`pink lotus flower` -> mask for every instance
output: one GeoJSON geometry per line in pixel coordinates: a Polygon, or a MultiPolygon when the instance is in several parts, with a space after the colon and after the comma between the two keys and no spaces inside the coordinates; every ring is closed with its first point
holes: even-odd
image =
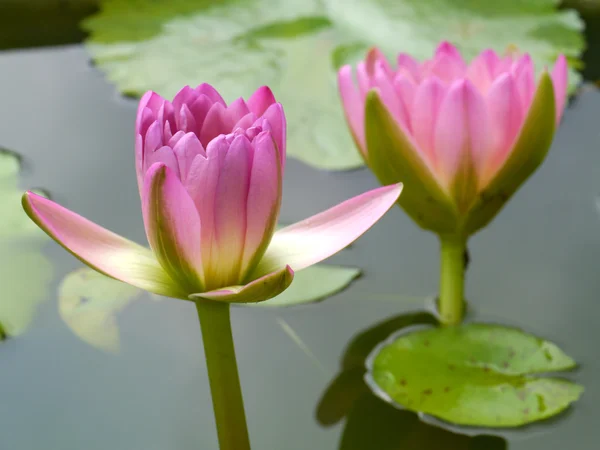
{"type": "Polygon", "coordinates": [[[99,226],[45,198],[28,191],[23,198],[23,206],[29,216],[50,236],[80,260],[99,272],[156,294],[185,299],[201,298],[229,302],[254,302],[268,299],[280,293],[290,285],[294,272],[321,261],[345,247],[369,229],[396,201],[401,191],[401,185],[388,186],[365,193],[308,219],[274,232],[280,208],[285,157],[286,123],[283,110],[267,87],[259,88],[248,100],[238,99],[228,106],[216,90],[206,83],[194,89],[185,86],[171,102],[152,92],[146,93],[140,101],[136,124],[136,167],[146,233],[151,249],[138,245],[99,226]]]}
{"type": "Polygon", "coordinates": [[[347,119],[356,143],[367,163],[384,184],[402,181],[408,186],[399,203],[422,227],[441,233],[471,234],[489,222],[507,200],[544,159],[565,106],[567,87],[567,65],[564,56],[559,56],[550,77],[545,71],[536,85],[533,63],[529,55],[501,57],[491,50],[484,51],[468,65],[455,47],[445,41],[437,48],[433,59],[420,63],[407,54],[399,54],[396,68],[392,67],[379,50],[373,48],[357,67],[357,85],[353,79],[352,67],[341,67],[338,76],[339,87],[347,119]]]}

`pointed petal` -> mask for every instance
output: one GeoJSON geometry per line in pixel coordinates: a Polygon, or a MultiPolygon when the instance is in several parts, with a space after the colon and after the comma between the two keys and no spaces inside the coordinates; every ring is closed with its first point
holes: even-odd
{"type": "Polygon", "coordinates": [[[173,153],[174,153],[178,163],[180,178],[184,186],[192,163],[195,158],[198,154],[205,156],[205,151],[197,137],[196,134],[190,132],[181,137],[177,142],[173,149],[173,153]]]}
{"type": "Polygon", "coordinates": [[[252,162],[247,201],[247,222],[242,265],[242,279],[257,264],[264,253],[274,232],[280,208],[282,193],[282,178],[278,152],[277,148],[269,132],[262,132],[252,141],[255,147],[254,158],[252,162]]]}
{"type": "Polygon", "coordinates": [[[563,114],[567,98],[568,76],[568,67],[566,59],[564,55],[559,55],[552,71],[552,79],[555,93],[556,111],[556,123],[559,123],[563,114]]]}
{"type": "Polygon", "coordinates": [[[250,175],[251,159],[253,155],[253,148],[247,137],[243,135],[238,135],[232,141],[223,162],[215,192],[214,209],[214,227],[216,239],[217,251],[213,250],[210,260],[205,263],[205,276],[208,290],[216,286],[225,286],[239,282],[241,273],[246,227],[247,203],[250,175]]]}
{"type": "Polygon", "coordinates": [[[45,198],[31,192],[26,192],[22,198],[23,207],[30,218],[44,231],[59,244],[81,261],[95,270],[108,276],[150,292],[160,295],[177,298],[187,298],[187,294],[178,287],[157,261],[150,250],[107,230],[100,226],[45,198]]]}
{"type": "Polygon", "coordinates": [[[168,167],[174,172],[178,174],[179,172],[179,165],[176,157],[173,151],[173,149],[167,146],[164,146],[153,152],[147,153],[144,158],[144,170],[143,177],[150,167],[154,164],[158,162],[162,163],[168,167]]]}
{"type": "Polygon", "coordinates": [[[364,133],[364,103],[353,80],[352,67],[349,65],[345,65],[338,71],[338,86],[346,119],[350,127],[350,130],[358,147],[361,152],[366,158],[366,153],[364,133]]]}
{"type": "Polygon", "coordinates": [[[489,156],[483,161],[480,170],[479,183],[480,189],[484,187],[499,169],[508,156],[524,121],[523,110],[514,77],[508,72],[496,79],[489,90],[486,101],[490,118],[492,143],[489,156]]]}
{"type": "Polygon", "coordinates": [[[226,107],[219,103],[215,103],[210,109],[207,114],[205,120],[199,133],[199,137],[202,144],[206,149],[209,142],[220,134],[226,134],[232,131],[233,122],[227,113],[226,107]]]}
{"type": "Polygon", "coordinates": [[[489,133],[489,120],[484,99],[470,81],[464,79],[453,83],[440,106],[435,132],[434,142],[437,165],[436,170],[452,193],[459,207],[464,209],[470,206],[477,191],[477,173],[476,168],[482,159],[488,155],[490,146],[489,133]]]}
{"type": "Polygon", "coordinates": [[[515,78],[520,96],[522,106],[524,110],[524,115],[526,115],[534,95],[535,89],[535,77],[533,61],[529,55],[525,54],[512,64],[511,71],[515,78]]]}
{"type": "Polygon", "coordinates": [[[151,247],[160,263],[167,273],[187,292],[195,292],[203,289],[201,252],[200,243],[201,230],[198,213],[192,200],[174,172],[160,162],[151,166],[145,177],[144,184],[144,192],[142,198],[142,207],[147,236],[151,247]]]}
{"type": "Polygon", "coordinates": [[[486,93],[496,76],[496,68],[500,62],[500,58],[493,50],[487,49],[482,52],[472,61],[467,70],[467,76],[471,81],[482,93],[486,93]]]}
{"type": "Polygon", "coordinates": [[[400,198],[399,204],[421,227],[439,232],[454,232],[457,222],[455,205],[448,193],[443,189],[429,166],[416,148],[411,138],[405,134],[397,125],[381,101],[377,92],[371,91],[367,97],[365,112],[366,134],[367,146],[369,154],[369,166],[383,185],[402,182],[409,186],[400,198]]]}
{"type": "Polygon", "coordinates": [[[465,226],[465,232],[472,234],[489,223],[507,201],[539,166],[545,158],[553,138],[555,127],[554,90],[552,80],[545,71],[542,75],[532,103],[516,142],[508,158],[490,182],[478,196],[478,200],[469,213],[468,220],[465,226]]]}
{"type": "Polygon", "coordinates": [[[268,300],[278,295],[288,288],[293,280],[294,272],[288,265],[283,268],[265,275],[243,286],[231,286],[214,290],[209,292],[193,294],[188,297],[192,300],[205,299],[207,300],[233,303],[255,303],[268,300]]]}
{"type": "Polygon", "coordinates": [[[413,133],[416,143],[431,167],[436,167],[436,158],[434,148],[434,133],[440,106],[443,99],[446,93],[446,86],[436,77],[428,77],[419,86],[416,91],[412,112],[412,119],[413,133]]]}
{"type": "MultiPolygon", "coordinates": [[[[269,125],[266,129],[271,132],[271,136],[277,145],[281,160],[282,170],[282,175],[285,169],[286,157],[286,136],[287,130],[286,119],[282,105],[279,103],[275,103],[269,106],[261,118],[257,119],[257,123],[261,121],[261,119],[266,119],[269,125]]],[[[262,126],[262,122],[257,124],[262,126]]]]}
{"type": "Polygon", "coordinates": [[[227,111],[230,119],[230,123],[233,124],[237,123],[241,118],[250,113],[250,111],[246,103],[243,98],[239,98],[235,100],[228,106],[227,111]]]}
{"type": "Polygon", "coordinates": [[[323,212],[297,223],[276,231],[264,256],[250,278],[254,279],[288,265],[295,271],[311,266],[335,254],[356,240],[377,222],[396,202],[402,190],[402,184],[394,184],[369,191],[339,204],[323,212]]]}
{"type": "Polygon", "coordinates": [[[404,104],[399,97],[393,84],[382,64],[378,61],[375,65],[374,74],[374,81],[375,85],[379,90],[382,100],[392,115],[403,129],[410,133],[408,114],[404,104]]]}
{"type": "Polygon", "coordinates": [[[397,58],[398,72],[406,71],[412,77],[412,81],[416,82],[420,82],[420,73],[419,64],[416,59],[409,55],[405,53],[400,53],[397,58]]]}
{"type": "Polygon", "coordinates": [[[258,117],[263,115],[269,106],[277,102],[270,88],[266,86],[262,86],[254,92],[247,102],[248,107],[250,111],[258,117]]]}
{"type": "Polygon", "coordinates": [[[217,90],[207,83],[203,83],[194,89],[200,95],[204,95],[208,97],[213,103],[219,103],[223,106],[227,106],[224,100],[217,90]]]}

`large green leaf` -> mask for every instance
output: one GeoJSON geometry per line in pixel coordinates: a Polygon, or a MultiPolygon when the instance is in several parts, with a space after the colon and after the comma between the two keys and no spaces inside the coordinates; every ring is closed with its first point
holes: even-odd
{"type": "Polygon", "coordinates": [[[377,394],[410,410],[429,414],[446,421],[462,425],[494,427],[515,427],[550,417],[564,410],[582,394],[583,387],[565,379],[534,376],[574,368],[575,362],[552,343],[509,327],[487,324],[469,324],[460,327],[434,328],[417,331],[396,337],[377,348],[369,361],[369,379],[377,394]]]}
{"type": "Polygon", "coordinates": [[[341,64],[364,56],[365,48],[377,44],[391,55],[403,50],[422,58],[430,57],[436,44],[443,39],[454,41],[470,57],[487,46],[503,51],[511,43],[532,54],[539,66],[547,64],[560,52],[565,52],[575,63],[582,50],[581,23],[575,12],[556,12],[555,0],[504,0],[502,7],[477,5],[490,2],[442,0],[224,0],[213,2],[206,0],[102,0],[102,11],[82,23],[91,34],[88,47],[97,63],[124,93],[138,95],[150,89],[169,97],[186,84],[213,83],[229,100],[248,95],[260,85],[269,84],[286,109],[289,126],[289,154],[316,167],[328,169],[348,169],[360,166],[363,162],[353,143],[344,120],[335,84],[335,69],[341,64]]]}
{"type": "Polygon", "coordinates": [[[138,95],[150,89],[168,97],[173,95],[185,84],[212,83],[229,101],[241,96],[249,96],[257,87],[266,84],[272,88],[278,100],[283,103],[288,121],[288,154],[305,162],[327,169],[350,169],[362,165],[362,161],[348,133],[338,97],[332,55],[335,48],[345,41],[331,25],[318,1],[256,0],[251,1],[225,2],[206,8],[206,2],[155,2],[127,16],[129,2],[106,2],[103,14],[89,20],[84,24],[93,34],[88,46],[96,61],[124,93],[138,95]]]}
{"type": "MultiPolygon", "coordinates": [[[[329,0],[331,14],[349,32],[353,32],[362,39],[379,46],[385,52],[391,56],[402,50],[420,59],[429,58],[440,40],[447,40],[458,46],[465,57],[470,60],[485,48],[491,48],[502,53],[508,48],[514,48],[531,54],[538,69],[552,65],[558,54],[565,54],[574,68],[580,66],[579,58],[586,45],[582,34],[585,25],[575,10],[557,10],[561,0],[502,0],[501,2],[478,0],[329,0]]],[[[571,69],[570,78],[572,88],[580,79],[579,75],[571,69]]]]}
{"type": "Polygon", "coordinates": [[[48,259],[41,253],[41,247],[48,242],[44,233],[30,221],[22,209],[20,199],[23,191],[17,186],[20,166],[18,157],[13,153],[0,149],[0,209],[2,216],[0,223],[0,285],[2,289],[0,300],[0,334],[14,336],[23,332],[30,324],[38,304],[48,298],[48,286],[52,279],[52,266],[48,259]]]}

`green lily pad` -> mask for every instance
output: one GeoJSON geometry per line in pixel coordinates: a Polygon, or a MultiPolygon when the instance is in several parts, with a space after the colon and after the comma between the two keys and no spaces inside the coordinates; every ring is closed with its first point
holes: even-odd
{"type": "Polygon", "coordinates": [[[285,107],[288,120],[288,154],[323,169],[351,169],[362,165],[362,160],[349,136],[338,97],[332,53],[344,40],[325,14],[320,2],[301,1],[254,0],[222,3],[206,8],[207,2],[154,2],[146,7],[135,2],[105,2],[102,13],[85,22],[84,26],[93,33],[87,45],[95,60],[122,92],[138,96],[147,90],[153,90],[167,97],[173,96],[182,86],[208,82],[216,86],[228,101],[248,95],[261,85],[268,84],[285,107]],[[142,11],[127,13],[132,3],[142,11]]]}
{"type": "Polygon", "coordinates": [[[97,348],[110,352],[119,351],[120,335],[115,315],[137,298],[142,291],[134,287],[105,276],[89,268],[82,268],[72,272],[65,277],[59,287],[58,295],[60,316],[73,332],[77,336],[85,342],[97,348]]]}
{"type": "Polygon", "coordinates": [[[565,379],[533,376],[572,369],[576,363],[554,344],[514,328],[488,324],[468,324],[460,327],[426,329],[394,337],[375,350],[368,362],[369,371],[368,380],[376,394],[409,410],[428,414],[449,422],[461,425],[492,427],[516,427],[553,416],[564,410],[582,394],[584,387],[565,379]]]}
{"type": "Polygon", "coordinates": [[[2,286],[2,298],[0,302],[0,335],[16,336],[25,331],[30,324],[38,305],[48,298],[49,286],[53,277],[52,265],[42,252],[42,247],[49,241],[44,233],[28,219],[21,206],[22,190],[17,186],[20,167],[18,155],[5,150],[0,150],[0,209],[2,216],[0,223],[0,286],[2,286]]]}
{"type": "MultiPolygon", "coordinates": [[[[92,346],[108,352],[117,352],[120,347],[120,335],[117,319],[119,313],[141,295],[141,290],[98,273],[85,266],[70,273],[62,280],[58,290],[59,312],[63,320],[76,336],[92,346]]],[[[291,286],[280,295],[268,301],[252,305],[262,305],[268,307],[283,307],[315,302],[332,295],[347,287],[360,273],[359,269],[346,267],[323,265],[315,265],[296,274],[291,286]]],[[[151,295],[152,298],[159,299],[159,296],[151,295]]]]}
{"type": "Polygon", "coordinates": [[[253,304],[258,307],[284,307],[316,302],[322,300],[339,292],[344,289],[355,279],[360,276],[361,270],[356,268],[320,264],[309,267],[295,274],[293,282],[287,290],[272,299],[262,302],[253,304]]]}
{"type": "MultiPolygon", "coordinates": [[[[550,64],[559,52],[565,52],[574,68],[583,49],[582,22],[575,11],[556,11],[556,0],[538,0],[534,1],[506,0],[500,8],[494,3],[465,0],[275,0],[157,0],[150,2],[135,0],[102,0],[99,13],[83,21],[83,27],[91,33],[86,45],[97,64],[124,93],[138,96],[147,90],[153,90],[165,96],[171,96],[186,84],[213,83],[229,102],[240,96],[247,96],[261,85],[268,84],[285,107],[289,126],[288,154],[318,168],[333,170],[353,169],[364,164],[347,130],[336,88],[335,71],[340,65],[363,58],[367,47],[377,44],[391,56],[401,51],[410,53],[419,58],[429,58],[438,42],[447,39],[458,45],[469,59],[487,46],[503,52],[510,45],[531,53],[539,68],[550,64]]],[[[571,81],[578,79],[573,71],[571,81]]]]}
{"type": "Polygon", "coordinates": [[[394,57],[400,51],[408,53],[419,59],[429,58],[440,41],[447,40],[456,45],[468,60],[476,56],[482,49],[490,48],[503,53],[508,47],[531,54],[539,70],[546,66],[552,66],[558,54],[564,53],[571,65],[570,80],[571,89],[575,87],[582,78],[574,69],[581,67],[580,55],[586,47],[583,35],[584,23],[575,10],[557,9],[560,2],[556,0],[505,0],[498,2],[467,0],[330,0],[330,13],[346,31],[354,33],[363,40],[378,46],[387,54],[394,57]]]}

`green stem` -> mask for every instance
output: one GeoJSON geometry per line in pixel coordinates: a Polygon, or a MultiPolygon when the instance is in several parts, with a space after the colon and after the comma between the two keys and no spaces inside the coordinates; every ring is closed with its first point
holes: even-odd
{"type": "Polygon", "coordinates": [[[463,317],[464,301],[465,249],[466,251],[466,239],[455,236],[440,236],[441,246],[440,292],[439,296],[438,309],[442,325],[456,325],[460,323],[463,317]]]}
{"type": "Polygon", "coordinates": [[[230,304],[222,302],[198,300],[196,304],[200,321],[214,412],[217,429],[220,450],[250,450],[250,445],[244,409],[243,400],[236,359],[230,320],[230,304]]]}

